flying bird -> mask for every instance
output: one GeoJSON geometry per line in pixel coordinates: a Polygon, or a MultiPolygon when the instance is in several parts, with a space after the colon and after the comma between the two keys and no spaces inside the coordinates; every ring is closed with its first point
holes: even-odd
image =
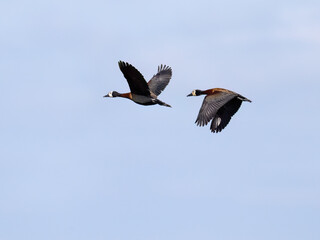
{"type": "Polygon", "coordinates": [[[206,95],[204,99],[197,118],[195,122],[198,126],[204,126],[208,124],[212,120],[210,127],[211,131],[216,133],[220,132],[227,126],[233,115],[237,112],[241,105],[244,100],[250,102],[252,101],[235,92],[226,89],[220,88],[209,89],[204,91],[200,90],[193,90],[191,94],[186,96],[193,96],[206,95]]]}
{"type": "Polygon", "coordinates": [[[172,107],[171,106],[161,101],[157,97],[165,88],[168,84],[172,76],[172,70],[169,66],[163,65],[158,66],[158,72],[154,75],[148,83],[145,80],[142,74],[133,66],[127,62],[119,61],[118,64],[120,69],[127,81],[131,92],[127,93],[119,93],[116,91],[112,91],[103,97],[118,97],[127,98],[133,101],[138,104],[145,105],[153,105],[157,104],[168,107],[172,107]]]}

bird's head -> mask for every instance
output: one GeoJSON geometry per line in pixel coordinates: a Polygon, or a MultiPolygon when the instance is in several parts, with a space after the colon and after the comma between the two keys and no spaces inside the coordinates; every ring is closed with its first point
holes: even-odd
{"type": "Polygon", "coordinates": [[[117,97],[121,94],[115,91],[112,91],[110,92],[106,95],[103,97],[117,97]]]}
{"type": "Polygon", "coordinates": [[[187,97],[192,96],[198,96],[202,94],[202,91],[200,90],[194,90],[188,95],[187,96],[187,97]]]}

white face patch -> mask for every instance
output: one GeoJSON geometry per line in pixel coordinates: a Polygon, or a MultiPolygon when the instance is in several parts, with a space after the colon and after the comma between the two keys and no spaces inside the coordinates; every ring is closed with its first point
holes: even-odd
{"type": "Polygon", "coordinates": [[[109,92],[108,95],[109,97],[113,97],[112,93],[113,95],[113,91],[109,92]]]}
{"type": "Polygon", "coordinates": [[[192,92],[192,96],[196,96],[196,90],[193,90],[192,92]]]}

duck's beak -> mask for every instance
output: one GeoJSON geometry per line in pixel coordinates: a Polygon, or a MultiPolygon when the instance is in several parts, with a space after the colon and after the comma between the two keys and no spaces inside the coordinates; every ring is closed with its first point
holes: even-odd
{"type": "Polygon", "coordinates": [[[104,95],[106,96],[102,96],[105,97],[109,97],[109,95],[104,95]]]}
{"type": "Polygon", "coordinates": [[[191,92],[190,94],[186,95],[188,96],[186,97],[193,96],[191,92]]]}

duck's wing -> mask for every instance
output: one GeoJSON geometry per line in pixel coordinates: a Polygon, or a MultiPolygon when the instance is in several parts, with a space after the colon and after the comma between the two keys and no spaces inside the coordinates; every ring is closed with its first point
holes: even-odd
{"type": "Polygon", "coordinates": [[[151,92],[158,96],[165,88],[168,84],[172,76],[172,69],[168,66],[164,65],[160,65],[159,67],[158,65],[158,70],[157,74],[154,75],[148,83],[149,88],[151,92]]]}
{"type": "Polygon", "coordinates": [[[210,128],[212,132],[219,132],[221,131],[227,126],[231,119],[233,115],[237,112],[240,107],[242,103],[242,101],[238,96],[236,97],[235,97],[229,101],[219,109],[211,123],[211,124],[210,128]]]}
{"type": "Polygon", "coordinates": [[[237,96],[237,94],[230,91],[216,91],[211,95],[207,95],[204,99],[197,118],[195,122],[197,125],[202,126],[206,125],[210,120],[214,118],[221,107],[237,96]]]}
{"type": "Polygon", "coordinates": [[[130,89],[131,93],[139,95],[150,96],[150,91],[148,85],[143,76],[135,67],[130,64],[126,62],[119,61],[118,63],[120,69],[127,81],[130,89]]]}

